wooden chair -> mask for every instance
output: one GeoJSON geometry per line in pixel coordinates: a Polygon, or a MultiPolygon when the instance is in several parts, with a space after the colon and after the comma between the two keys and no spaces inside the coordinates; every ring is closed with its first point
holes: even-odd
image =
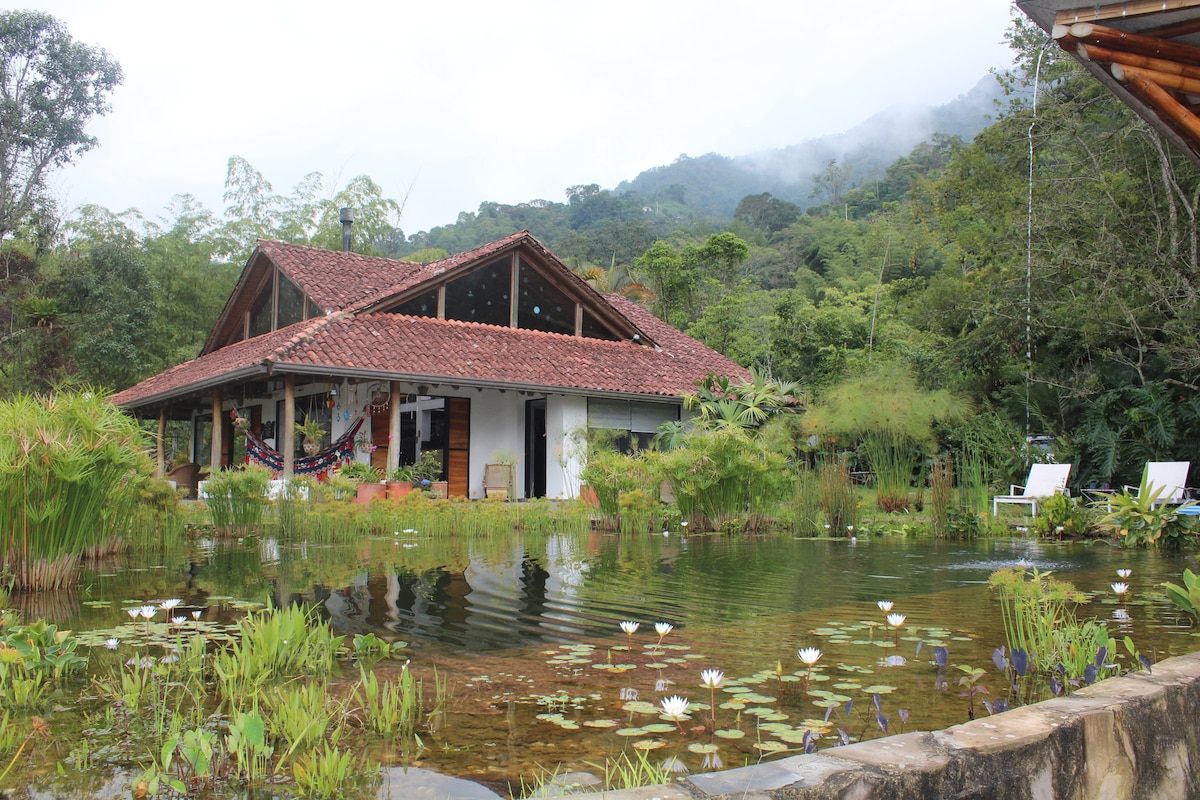
{"type": "Polygon", "coordinates": [[[1010,485],[1010,495],[994,497],[993,516],[998,515],[998,505],[1002,503],[1013,504],[1024,504],[1032,506],[1031,515],[1036,517],[1038,502],[1056,494],[1069,494],[1067,487],[1071,464],[1033,464],[1025,486],[1010,485]]]}
{"type": "Polygon", "coordinates": [[[506,463],[486,464],[483,485],[485,498],[509,499],[513,489],[512,465],[506,463]]]}
{"type": "Polygon", "coordinates": [[[196,496],[200,470],[200,465],[195,463],[185,463],[177,466],[163,476],[167,480],[173,482],[177,490],[185,491],[185,497],[192,498],[196,496]]]}

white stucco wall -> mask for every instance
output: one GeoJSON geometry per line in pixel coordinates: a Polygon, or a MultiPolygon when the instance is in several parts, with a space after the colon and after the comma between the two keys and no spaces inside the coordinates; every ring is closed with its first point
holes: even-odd
{"type": "Polygon", "coordinates": [[[580,479],[584,465],[585,447],[584,439],[587,423],[587,401],[584,397],[553,395],[547,398],[546,418],[547,466],[547,497],[558,499],[570,499],[578,497],[580,488],[580,479]]]}
{"type": "Polygon", "coordinates": [[[525,402],[532,398],[514,391],[483,390],[461,395],[471,399],[471,414],[469,496],[473,499],[483,499],[483,478],[486,465],[497,461],[500,456],[515,460],[515,488],[518,497],[524,497],[524,472],[525,402]]]}

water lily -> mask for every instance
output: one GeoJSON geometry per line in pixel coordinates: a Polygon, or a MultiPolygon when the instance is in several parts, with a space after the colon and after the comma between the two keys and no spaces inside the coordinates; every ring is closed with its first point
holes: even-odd
{"type": "Polygon", "coordinates": [[[180,616],[172,618],[172,623],[177,626],[181,625],[186,621],[186,617],[180,616]]]}
{"type": "Polygon", "coordinates": [[[892,610],[894,604],[893,601],[881,600],[876,603],[880,610],[886,614],[892,610]]]}
{"type": "Polygon", "coordinates": [[[681,733],[684,732],[680,723],[681,718],[686,714],[690,704],[687,699],[676,695],[661,700],[661,705],[663,709],[664,715],[674,720],[681,733]]]}
{"type": "Polygon", "coordinates": [[[820,650],[816,648],[808,647],[810,648],[801,648],[796,652],[800,660],[811,668],[820,658],[822,654],[820,650]]]}
{"type": "Polygon", "coordinates": [[[195,610],[191,612],[192,620],[199,620],[200,616],[201,616],[202,612],[201,610],[195,610]]]}
{"type": "Polygon", "coordinates": [[[158,606],[165,611],[169,611],[173,609],[181,603],[181,599],[169,599],[162,601],[158,606]]]}
{"type": "Polygon", "coordinates": [[[898,613],[887,614],[887,621],[890,626],[894,628],[898,628],[903,625],[906,620],[906,616],[898,613]]]}
{"type": "Polygon", "coordinates": [[[619,627],[627,634],[628,644],[628,649],[632,651],[632,637],[641,625],[639,623],[632,621],[623,621],[619,623],[619,627]]]}
{"type": "Polygon", "coordinates": [[[105,648],[111,650],[116,650],[119,645],[119,641],[116,637],[107,639],[104,643],[105,648]]]}
{"type": "Polygon", "coordinates": [[[1112,583],[1111,587],[1114,593],[1121,597],[1127,593],[1129,589],[1129,586],[1123,582],[1112,583]]]}
{"type": "Polygon", "coordinates": [[[701,672],[702,685],[708,688],[713,689],[718,688],[723,681],[725,675],[722,671],[715,669],[706,669],[701,672]]]}
{"type": "Polygon", "coordinates": [[[140,613],[140,608],[132,608],[126,610],[128,614],[132,619],[136,619],[140,613]]]}
{"type": "Polygon", "coordinates": [[[1118,577],[1125,579],[1130,577],[1132,573],[1132,570],[1128,568],[1124,568],[1116,570],[1118,577]]]}
{"type": "Polygon", "coordinates": [[[157,612],[157,608],[152,605],[145,605],[138,609],[140,616],[148,620],[154,617],[157,612]]]}
{"type": "Polygon", "coordinates": [[[656,647],[661,647],[663,639],[674,629],[674,626],[668,623],[663,622],[655,623],[655,630],[659,637],[656,647]]]}

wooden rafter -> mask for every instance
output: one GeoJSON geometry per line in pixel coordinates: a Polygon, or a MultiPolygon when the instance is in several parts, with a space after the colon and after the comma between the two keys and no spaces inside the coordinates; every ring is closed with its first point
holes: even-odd
{"type": "Polygon", "coordinates": [[[1052,36],[1066,47],[1064,40],[1073,40],[1114,50],[1200,67],[1200,48],[1186,43],[1160,39],[1091,23],[1079,23],[1068,26],[1054,26],[1052,36]]]}
{"type": "Polygon", "coordinates": [[[1148,81],[1166,89],[1183,92],[1194,95],[1200,94],[1200,79],[1193,78],[1146,69],[1140,67],[1114,63],[1111,67],[1111,71],[1116,78],[1124,83],[1134,79],[1140,79],[1148,81]]]}
{"type": "Polygon", "coordinates": [[[1185,65],[1177,62],[1129,53],[1080,42],[1076,51],[1077,55],[1086,60],[1107,64],[1119,64],[1151,70],[1162,73],[1200,79],[1200,67],[1185,65]]]}
{"type": "Polygon", "coordinates": [[[1120,2],[1101,5],[1098,4],[1060,11],[1056,14],[1055,23],[1059,25],[1069,25],[1081,22],[1118,19],[1190,8],[1200,7],[1200,0],[1131,0],[1127,2],[1120,2]]]}
{"type": "Polygon", "coordinates": [[[1200,142],[1200,120],[1190,109],[1180,102],[1164,88],[1145,76],[1145,71],[1113,65],[1114,76],[1120,80],[1147,104],[1156,110],[1159,115],[1182,131],[1194,142],[1200,142]]]}
{"type": "Polygon", "coordinates": [[[1157,38],[1168,39],[1185,36],[1200,32],[1200,18],[1184,21],[1141,30],[1140,33],[1157,38]]]}

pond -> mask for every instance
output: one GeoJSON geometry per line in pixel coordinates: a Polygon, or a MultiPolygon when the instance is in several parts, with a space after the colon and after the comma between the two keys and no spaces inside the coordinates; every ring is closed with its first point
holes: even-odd
{"type": "MultiPolygon", "coordinates": [[[[227,620],[254,603],[314,602],[340,635],[366,634],[407,643],[400,659],[376,663],[380,676],[394,676],[403,662],[429,687],[436,679],[448,682],[447,707],[420,733],[422,747],[381,747],[370,754],[384,766],[414,767],[476,782],[481,796],[510,796],[555,777],[588,782],[582,774],[602,775],[604,761],[631,752],[677,772],[730,768],[803,751],[805,730],[819,749],[888,732],[939,729],[968,719],[968,700],[959,696],[957,664],[985,668],[986,700],[1004,696],[1008,682],[993,664],[993,650],[1004,643],[999,603],[985,581],[994,570],[1020,562],[1054,574],[1093,595],[1077,616],[1105,620],[1113,636],[1129,635],[1152,661],[1196,649],[1190,625],[1158,591],[1161,580],[1175,581],[1194,558],[1125,550],[1107,544],[1005,539],[946,542],[926,538],[796,539],[786,535],[742,536],[555,534],[519,537],[435,538],[408,531],[342,545],[283,544],[271,538],[234,543],[202,542],[168,559],[106,563],[83,577],[80,592],[16,599],[26,621],[40,616],[81,633],[94,645],[128,620],[125,609],[165,598],[181,598],[180,614],[199,610],[204,620],[227,620]],[[659,703],[673,694],[689,699],[686,717],[665,718],[659,703]],[[1131,568],[1130,592],[1120,601],[1110,588],[1118,568],[1131,568]],[[889,600],[905,619],[897,630],[886,623],[877,601],[889,600]],[[715,691],[702,687],[701,670],[722,670],[725,679],[715,691]],[[797,658],[799,648],[818,648],[822,655],[811,671],[797,658]],[[949,650],[946,669],[934,663],[938,646],[949,650]],[[639,628],[628,636],[618,625],[638,621],[639,628]]],[[[95,730],[96,699],[55,711],[49,721],[59,730],[95,730]]],[[[48,762],[27,779],[31,789],[87,798],[87,791],[64,792],[64,777],[48,762]]],[[[120,668],[113,654],[93,647],[92,672],[120,668]]],[[[353,666],[340,679],[348,685],[359,679],[353,666]]],[[[1051,695],[1047,686],[1031,689],[1035,698],[1051,695]]],[[[1121,664],[1127,669],[1133,660],[1120,647],[1121,664]]],[[[975,714],[989,713],[976,698],[975,714]]]]}

